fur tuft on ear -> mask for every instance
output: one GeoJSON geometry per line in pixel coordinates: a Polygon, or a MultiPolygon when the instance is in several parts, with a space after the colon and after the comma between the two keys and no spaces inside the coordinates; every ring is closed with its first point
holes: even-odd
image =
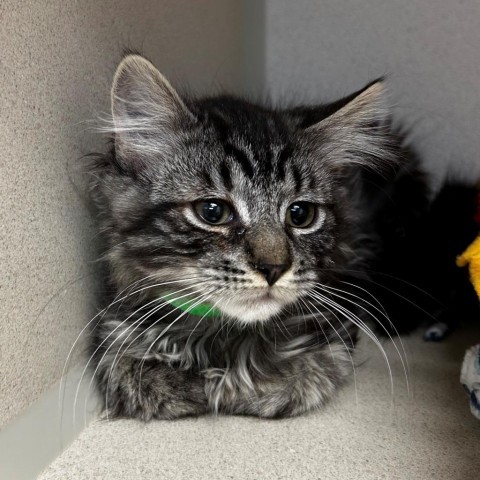
{"type": "Polygon", "coordinates": [[[147,157],[160,155],[175,142],[174,130],[180,122],[193,118],[189,110],[166,78],[155,68],[153,64],[138,54],[129,54],[121,61],[114,75],[111,93],[112,122],[107,129],[114,134],[116,155],[120,157],[124,163],[130,163],[132,167],[140,166],[147,157]]]}
{"type": "Polygon", "coordinates": [[[313,144],[316,151],[321,155],[324,160],[335,168],[341,168],[352,165],[358,165],[376,170],[381,170],[385,167],[397,165],[398,161],[398,146],[391,143],[394,138],[390,130],[390,114],[385,99],[385,89],[382,79],[370,84],[352,97],[348,102],[328,117],[309,127],[304,132],[313,144]]]}

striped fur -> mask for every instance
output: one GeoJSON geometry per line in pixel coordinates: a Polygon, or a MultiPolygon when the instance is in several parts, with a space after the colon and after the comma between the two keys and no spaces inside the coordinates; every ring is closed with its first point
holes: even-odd
{"type": "Polygon", "coordinates": [[[296,415],[320,407],[352,372],[352,356],[358,325],[362,326],[369,313],[334,293],[351,270],[365,270],[379,241],[373,230],[372,209],[365,209],[364,166],[374,177],[388,182],[417,168],[412,157],[408,157],[389,127],[381,80],[335,104],[275,111],[229,96],[193,100],[181,98],[151,63],[137,55],[128,55],[119,66],[112,89],[112,120],[105,128],[112,133],[113,150],[96,161],[91,193],[98,210],[99,225],[107,245],[105,257],[109,265],[111,284],[116,295],[92,335],[92,358],[108,415],[137,417],[145,420],[202,414],[209,411],[275,417],[296,415]],[[218,227],[202,222],[191,206],[195,201],[214,198],[226,200],[235,211],[235,221],[218,227]],[[161,299],[167,292],[202,299],[222,311],[221,319],[200,318],[177,311],[161,299]],[[288,228],[284,214],[291,203],[302,200],[314,203],[318,209],[314,224],[304,229],[288,228]],[[256,268],[260,257],[266,264],[288,262],[289,269],[270,287],[256,268]]]}

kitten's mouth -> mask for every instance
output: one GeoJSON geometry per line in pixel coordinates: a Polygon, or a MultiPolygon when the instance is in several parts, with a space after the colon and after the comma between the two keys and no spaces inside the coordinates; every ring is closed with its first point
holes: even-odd
{"type": "Polygon", "coordinates": [[[256,300],[259,301],[263,301],[275,300],[275,297],[271,289],[271,287],[267,288],[269,289],[263,289],[259,292],[256,295],[256,300]]]}

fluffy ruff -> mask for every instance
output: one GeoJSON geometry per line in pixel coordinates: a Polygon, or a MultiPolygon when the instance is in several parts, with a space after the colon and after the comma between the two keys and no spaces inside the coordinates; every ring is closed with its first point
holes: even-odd
{"type": "MultiPolygon", "coordinates": [[[[119,311],[107,314],[97,332],[98,340],[94,355],[96,367],[95,372],[105,404],[106,417],[135,417],[146,421],[155,418],[172,419],[177,417],[212,413],[243,414],[269,418],[293,416],[321,407],[351,374],[353,365],[351,355],[355,342],[355,327],[348,327],[333,316],[322,325],[313,314],[292,316],[280,323],[259,328],[236,326],[226,323],[219,325],[219,319],[206,319],[200,322],[196,317],[183,318],[181,323],[146,321],[136,328],[145,316],[143,309],[130,319],[129,328],[119,318],[127,318],[132,312],[123,306],[119,311]]],[[[172,311],[166,317],[177,318],[179,312],[172,311]]]]}

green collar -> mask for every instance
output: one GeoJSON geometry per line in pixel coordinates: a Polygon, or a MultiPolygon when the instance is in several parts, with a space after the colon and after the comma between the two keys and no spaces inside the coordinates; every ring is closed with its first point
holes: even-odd
{"type": "Polygon", "coordinates": [[[205,318],[212,318],[219,317],[223,314],[220,310],[207,303],[197,303],[192,300],[188,300],[184,298],[176,299],[171,298],[167,295],[168,296],[163,297],[167,302],[176,308],[193,316],[197,316],[205,318]]]}

